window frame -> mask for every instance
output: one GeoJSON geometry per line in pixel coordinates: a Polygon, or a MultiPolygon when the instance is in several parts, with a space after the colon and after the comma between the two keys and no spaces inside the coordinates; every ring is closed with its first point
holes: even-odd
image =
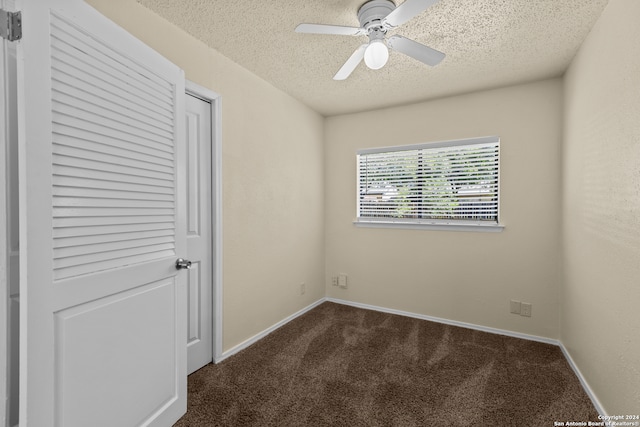
{"type": "Polygon", "coordinates": [[[436,230],[465,231],[498,232],[503,231],[504,227],[500,220],[500,174],[501,153],[500,144],[500,138],[496,136],[483,137],[423,143],[407,145],[381,147],[361,149],[356,151],[356,219],[352,222],[356,227],[381,228],[421,229],[436,230]],[[406,151],[424,150],[479,145],[484,144],[497,144],[498,151],[497,170],[497,221],[476,220],[468,220],[420,218],[360,217],[361,204],[360,183],[361,175],[360,162],[361,156],[365,155],[406,151]]]}

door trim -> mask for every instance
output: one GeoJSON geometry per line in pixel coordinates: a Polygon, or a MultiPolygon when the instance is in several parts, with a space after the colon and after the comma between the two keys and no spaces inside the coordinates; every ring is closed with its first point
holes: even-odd
{"type": "MultiPolygon", "coordinates": [[[[5,72],[5,61],[6,41],[0,38],[0,129],[3,129],[0,133],[0,403],[0,425],[5,426],[6,424],[8,397],[8,373],[10,368],[7,363],[7,341],[9,333],[8,326],[8,296],[9,289],[8,278],[8,263],[7,214],[6,187],[7,183],[6,176],[8,137],[7,115],[8,109],[8,97],[6,93],[7,79],[5,72]]],[[[4,7],[4,2],[0,0],[0,7],[4,7]]]]}
{"type": "Polygon", "coordinates": [[[222,145],[221,122],[221,97],[218,93],[190,81],[186,80],[185,85],[186,93],[211,103],[212,144],[211,157],[212,174],[211,221],[213,239],[212,244],[213,265],[212,270],[212,284],[213,288],[212,297],[212,317],[213,325],[212,329],[213,357],[213,362],[217,363],[222,360],[223,338],[223,324],[222,307],[223,289],[222,258],[223,254],[222,221],[222,145]]]}

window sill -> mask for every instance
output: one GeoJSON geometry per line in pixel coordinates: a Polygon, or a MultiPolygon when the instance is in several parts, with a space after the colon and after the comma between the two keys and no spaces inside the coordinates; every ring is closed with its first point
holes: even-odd
{"type": "Polygon", "coordinates": [[[500,232],[504,230],[504,225],[500,224],[456,223],[415,222],[397,221],[390,220],[388,221],[380,221],[356,220],[352,222],[356,227],[369,228],[385,228],[408,229],[436,230],[445,231],[489,232],[500,232]]]}

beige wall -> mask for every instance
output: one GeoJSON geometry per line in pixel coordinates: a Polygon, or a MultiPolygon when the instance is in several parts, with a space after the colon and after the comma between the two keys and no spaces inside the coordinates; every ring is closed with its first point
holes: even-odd
{"type": "Polygon", "coordinates": [[[566,74],[565,89],[564,200],[563,218],[565,275],[561,295],[561,339],[608,414],[638,414],[640,407],[640,51],[639,1],[635,0],[611,0],[566,74]]]}
{"type": "Polygon", "coordinates": [[[325,127],[325,205],[327,294],[331,297],[551,338],[558,337],[558,292],[560,276],[560,159],[562,128],[562,83],[559,78],[541,82],[470,94],[407,106],[328,118],[325,127]],[[497,135],[501,137],[501,221],[506,226],[502,233],[494,233],[356,228],[352,223],[356,214],[356,149],[486,136],[497,135]],[[525,318],[509,313],[509,299],[533,303],[532,318],[525,318]],[[339,273],[348,273],[348,289],[332,287],[329,278],[339,273]]]}
{"type": "Polygon", "coordinates": [[[133,0],[88,0],[91,5],[183,69],[187,78],[222,95],[223,203],[223,304],[224,350],[229,349],[324,296],[323,172],[322,167],[323,120],[321,116],[138,4],[133,0]],[[300,285],[304,282],[308,291],[300,296],[300,285]]]}

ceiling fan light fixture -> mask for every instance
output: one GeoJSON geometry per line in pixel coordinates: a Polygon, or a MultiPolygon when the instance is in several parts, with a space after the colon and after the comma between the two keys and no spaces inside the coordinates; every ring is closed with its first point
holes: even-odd
{"type": "Polygon", "coordinates": [[[364,60],[367,67],[373,70],[377,70],[383,67],[387,62],[389,57],[389,53],[388,49],[386,45],[382,39],[375,39],[370,42],[365,51],[364,56],[364,60]]]}
{"type": "Polygon", "coordinates": [[[431,66],[435,66],[444,59],[445,54],[422,44],[398,35],[393,35],[386,39],[387,31],[395,29],[416,16],[439,0],[405,0],[398,7],[393,0],[368,0],[359,8],[357,16],[361,27],[348,27],[336,25],[303,23],[297,26],[295,31],[301,33],[358,36],[368,35],[370,42],[361,44],[352,54],[334,76],[333,80],[346,80],[363,60],[369,69],[377,70],[385,66],[389,58],[389,49],[399,52],[431,66]]]}

